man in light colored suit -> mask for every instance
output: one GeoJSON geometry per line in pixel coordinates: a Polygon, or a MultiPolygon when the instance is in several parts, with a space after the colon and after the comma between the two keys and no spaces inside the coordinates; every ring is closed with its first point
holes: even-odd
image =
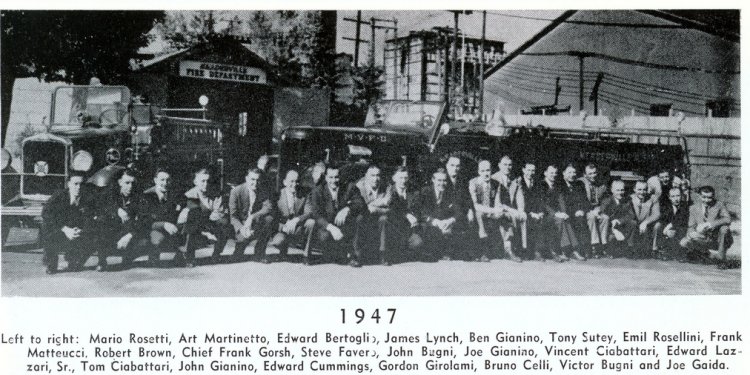
{"type": "Polygon", "coordinates": [[[629,243],[631,247],[633,257],[638,258],[647,258],[656,254],[658,251],[653,233],[654,226],[658,221],[661,214],[658,200],[652,199],[647,195],[648,187],[646,181],[638,181],[634,188],[634,193],[631,198],[637,224],[637,230],[635,230],[632,239],[629,243]]]}
{"type": "Polygon", "coordinates": [[[680,242],[680,246],[686,250],[688,256],[697,253],[705,253],[708,249],[716,247],[718,251],[719,268],[726,269],[726,253],[728,249],[732,244],[733,240],[729,227],[731,223],[731,216],[725,205],[715,199],[715,191],[713,187],[709,186],[704,186],[699,189],[700,199],[701,202],[690,207],[690,211],[687,234],[680,242]]]}
{"type": "Polygon", "coordinates": [[[184,207],[178,217],[177,224],[183,224],[183,232],[186,236],[186,243],[185,266],[191,268],[195,266],[195,253],[197,249],[203,246],[209,241],[214,241],[212,261],[217,261],[232,233],[232,228],[225,214],[225,206],[221,195],[209,190],[210,173],[208,169],[202,168],[194,173],[193,187],[184,194],[185,202],[184,207]]]}
{"type": "Polygon", "coordinates": [[[601,234],[605,225],[603,216],[601,213],[601,204],[607,191],[607,184],[600,183],[598,169],[595,164],[591,163],[585,166],[584,171],[584,175],[578,179],[583,183],[587,200],[589,204],[587,208],[586,217],[590,235],[591,252],[593,257],[600,257],[602,249],[599,247],[605,247],[607,243],[607,238],[601,234]]]}
{"type": "Polygon", "coordinates": [[[255,257],[263,263],[269,263],[266,253],[266,248],[273,229],[272,205],[269,193],[259,186],[260,179],[262,172],[256,168],[252,168],[247,171],[244,183],[233,188],[230,194],[229,207],[231,223],[234,229],[236,243],[233,255],[236,260],[241,259],[247,246],[253,239],[257,239],[254,251],[255,257]]]}
{"type": "Polygon", "coordinates": [[[514,254],[511,241],[514,234],[514,218],[520,215],[519,211],[511,207],[509,191],[497,181],[491,178],[491,165],[489,161],[483,160],[478,163],[478,176],[469,182],[469,190],[476,214],[479,243],[473,256],[475,260],[485,262],[489,261],[489,257],[495,252],[494,248],[499,241],[508,259],[518,262],[523,260],[514,254]]]}
{"type": "Polygon", "coordinates": [[[306,234],[308,239],[305,244],[306,248],[309,246],[309,237],[312,233],[312,228],[314,224],[314,220],[310,219],[310,213],[311,209],[307,197],[303,195],[298,191],[299,179],[299,174],[294,170],[289,170],[286,175],[283,181],[284,187],[280,190],[277,203],[278,217],[278,231],[271,241],[271,246],[277,247],[282,257],[286,256],[290,243],[301,240],[301,235],[306,234]]]}

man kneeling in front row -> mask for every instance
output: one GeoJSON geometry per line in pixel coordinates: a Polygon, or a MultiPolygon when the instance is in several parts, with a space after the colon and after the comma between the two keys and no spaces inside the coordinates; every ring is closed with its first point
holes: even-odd
{"type": "Polygon", "coordinates": [[[719,268],[724,269],[727,265],[726,253],[728,248],[732,245],[733,239],[729,228],[731,221],[731,217],[725,205],[715,199],[715,191],[713,187],[709,186],[704,186],[699,189],[701,203],[691,206],[690,211],[687,234],[680,242],[680,246],[686,250],[685,256],[689,257],[699,255],[706,255],[707,250],[715,248],[718,250],[718,255],[713,257],[719,261],[719,268]]]}

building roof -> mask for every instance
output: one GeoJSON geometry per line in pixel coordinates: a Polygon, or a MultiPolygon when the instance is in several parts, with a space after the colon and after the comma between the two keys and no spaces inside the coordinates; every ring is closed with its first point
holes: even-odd
{"type": "Polygon", "coordinates": [[[195,59],[209,62],[249,66],[257,67],[266,70],[269,74],[269,80],[271,74],[274,70],[273,66],[263,59],[259,55],[252,51],[250,44],[243,40],[231,37],[214,37],[205,42],[197,44],[189,48],[183,49],[153,58],[139,63],[133,70],[139,72],[163,72],[172,71],[173,63],[187,59],[195,59]]]}

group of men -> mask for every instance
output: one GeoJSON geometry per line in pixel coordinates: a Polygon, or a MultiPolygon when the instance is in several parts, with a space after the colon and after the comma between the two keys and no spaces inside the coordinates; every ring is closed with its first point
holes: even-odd
{"type": "Polygon", "coordinates": [[[131,169],[121,169],[111,192],[93,199],[83,187],[84,176],[74,172],[69,176],[66,189],[54,195],[43,210],[45,258],[48,274],[58,272],[58,252],[64,252],[71,270],[80,269],[95,250],[98,254],[98,271],[108,270],[107,257],[118,253],[127,267],[138,255],[147,254],[150,265],[158,266],[161,251],[176,252],[179,265],[194,267],[196,250],[213,243],[212,262],[246,260],[246,247],[254,240],[253,258],[265,264],[273,259],[265,254],[268,245],[279,248],[279,259],[284,259],[291,245],[302,247],[307,262],[316,251],[322,253],[320,260],[345,263],[358,268],[364,263],[390,264],[411,260],[459,259],[485,262],[502,256],[513,261],[554,259],[561,262],[602,256],[691,260],[703,257],[709,248],[717,250],[720,267],[726,265],[726,250],[731,244],[730,215],[710,186],[699,188],[700,202],[690,206],[689,193],[667,169],[647,181],[636,181],[633,194],[626,197],[626,184],[618,179],[607,185],[600,182],[598,166],[588,163],[581,178],[572,163],[562,168],[562,180],[558,181],[558,166],[548,164],[538,180],[534,162],[526,162],[519,177],[511,179],[512,159],[503,155],[494,174],[490,160],[479,160],[475,178],[463,180],[461,158],[450,156],[421,189],[411,189],[409,169],[400,166],[387,176],[378,165],[368,165],[363,177],[345,186],[341,181],[341,166],[320,164],[313,167],[311,189],[302,189],[298,170],[284,171],[282,188],[276,193],[262,168],[249,168],[243,183],[232,188],[227,205],[220,194],[209,193],[210,170],[202,168],[193,174],[193,187],[183,194],[175,194],[170,187],[171,174],[160,168],[152,175],[153,185],[141,193],[136,192],[136,175],[131,169]],[[230,259],[220,257],[231,238],[235,245],[230,259]]]}

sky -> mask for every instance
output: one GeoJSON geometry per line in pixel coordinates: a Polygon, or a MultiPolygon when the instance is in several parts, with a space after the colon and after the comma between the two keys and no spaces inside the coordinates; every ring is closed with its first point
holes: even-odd
{"type": "MultiPolygon", "coordinates": [[[[512,51],[530,38],[563,12],[562,10],[490,10],[487,15],[486,34],[488,39],[506,42],[506,53],[512,51]],[[526,19],[522,17],[537,18],[541,20],[526,19]]],[[[453,13],[446,10],[419,10],[415,11],[403,10],[362,10],[362,20],[368,22],[370,18],[389,19],[396,19],[398,23],[398,32],[400,36],[407,35],[409,31],[428,30],[437,26],[453,28],[454,20],[453,13]]],[[[343,38],[354,38],[356,33],[355,22],[347,22],[344,18],[356,19],[357,10],[352,11],[338,11],[337,34],[337,52],[354,54],[354,42],[343,38]]],[[[459,28],[469,36],[481,37],[482,28],[482,10],[475,10],[472,14],[459,16],[459,28]]],[[[385,30],[376,30],[376,62],[382,62],[383,42],[385,35],[385,30]]],[[[360,47],[360,61],[367,61],[369,48],[368,44],[362,43],[360,47]]],[[[360,39],[371,39],[371,30],[369,25],[362,25],[360,39]]],[[[375,22],[379,25],[392,25],[384,22],[375,22]]]]}

